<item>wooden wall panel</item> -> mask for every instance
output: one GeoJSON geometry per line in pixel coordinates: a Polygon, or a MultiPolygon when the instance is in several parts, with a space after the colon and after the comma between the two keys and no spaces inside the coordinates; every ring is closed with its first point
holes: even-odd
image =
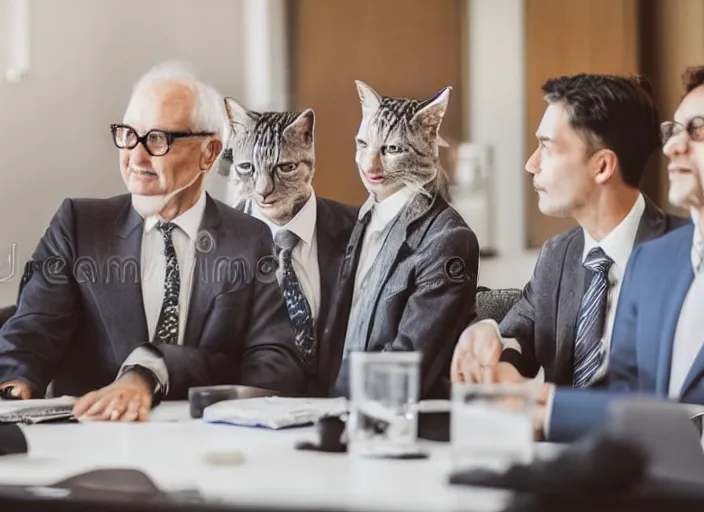
{"type": "Polygon", "coordinates": [[[314,185],[319,195],[351,203],[360,203],[368,197],[358,176],[354,160],[354,138],[362,116],[354,80],[363,80],[382,94],[423,98],[431,96],[447,85],[453,86],[449,109],[440,132],[448,139],[459,139],[463,134],[463,57],[465,53],[463,43],[466,9],[465,0],[293,0],[287,5],[290,10],[292,91],[294,108],[312,107],[316,113],[316,141],[317,161],[314,185]]]}
{"type": "MultiPolygon", "coordinates": [[[[539,87],[548,78],[559,75],[583,72],[606,73],[628,73],[639,72],[639,12],[637,0],[525,0],[526,38],[526,99],[527,103],[526,158],[533,152],[536,146],[535,133],[546,107],[539,87]]],[[[528,173],[525,177],[527,202],[526,218],[529,247],[540,247],[548,238],[576,224],[572,220],[551,218],[541,214],[537,206],[537,199],[528,173]]]]}
{"type": "MultiPolygon", "coordinates": [[[[660,114],[663,119],[671,119],[683,93],[681,77],[687,66],[704,65],[704,0],[642,0],[641,8],[644,12],[642,28],[643,65],[644,71],[652,80],[660,114]]],[[[656,189],[659,196],[654,197],[662,206],[672,210],[667,200],[668,181],[666,171],[666,160],[661,154],[653,167],[651,188],[656,189]]]]}

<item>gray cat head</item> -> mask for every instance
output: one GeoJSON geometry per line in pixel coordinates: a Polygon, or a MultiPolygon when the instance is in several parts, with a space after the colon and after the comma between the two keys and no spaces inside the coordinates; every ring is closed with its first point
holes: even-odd
{"type": "Polygon", "coordinates": [[[379,202],[401,188],[404,184],[420,192],[432,194],[437,193],[447,196],[447,179],[439,164],[438,147],[445,144],[439,136],[439,129],[447,108],[451,87],[446,87],[432,98],[422,101],[405,98],[394,98],[381,96],[365,83],[356,81],[362,108],[362,119],[356,138],[356,161],[361,178],[368,190],[379,202]]]}
{"type": "Polygon", "coordinates": [[[311,195],[315,163],[314,132],[315,116],[312,108],[299,112],[271,112],[259,113],[248,110],[232,98],[225,98],[225,105],[232,129],[232,138],[226,149],[227,158],[231,157],[230,178],[242,199],[252,200],[266,217],[282,226],[293,218],[311,195]]]}

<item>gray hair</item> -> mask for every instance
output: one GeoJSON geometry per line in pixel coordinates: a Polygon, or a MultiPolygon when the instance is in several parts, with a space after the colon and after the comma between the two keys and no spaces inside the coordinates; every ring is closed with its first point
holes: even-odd
{"type": "Polygon", "coordinates": [[[194,69],[187,63],[176,61],[167,61],[153,67],[138,80],[132,90],[132,95],[146,85],[164,81],[180,83],[191,88],[195,94],[196,100],[192,115],[193,129],[197,131],[215,132],[219,137],[224,147],[228,140],[230,132],[229,123],[224,107],[224,97],[215,88],[200,81],[194,69]]]}

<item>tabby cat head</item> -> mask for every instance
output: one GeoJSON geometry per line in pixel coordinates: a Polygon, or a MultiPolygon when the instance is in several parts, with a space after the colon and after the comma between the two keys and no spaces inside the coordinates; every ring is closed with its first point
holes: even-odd
{"type": "Polygon", "coordinates": [[[258,207],[262,214],[277,224],[284,225],[294,217],[311,195],[315,163],[314,132],[315,116],[312,108],[299,112],[271,112],[259,113],[248,110],[232,98],[225,98],[225,104],[232,130],[232,138],[227,150],[231,150],[232,163],[230,177],[242,198],[251,199],[258,207]]]}
{"type": "Polygon", "coordinates": [[[356,138],[356,162],[364,185],[377,201],[381,201],[406,185],[422,193],[447,195],[447,179],[439,164],[438,145],[444,145],[439,135],[439,129],[448,104],[451,87],[446,87],[431,99],[420,101],[414,99],[382,97],[366,84],[360,81],[356,81],[362,108],[362,119],[356,138]]]}

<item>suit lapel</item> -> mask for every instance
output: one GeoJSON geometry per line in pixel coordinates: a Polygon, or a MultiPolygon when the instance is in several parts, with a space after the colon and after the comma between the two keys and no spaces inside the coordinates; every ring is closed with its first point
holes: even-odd
{"type": "Polygon", "coordinates": [[[143,219],[132,207],[129,198],[122,211],[118,216],[113,233],[105,243],[96,243],[95,247],[107,247],[107,251],[103,254],[98,253],[96,262],[85,261],[76,265],[76,277],[79,282],[89,280],[88,272],[98,270],[93,296],[98,306],[99,313],[112,342],[112,347],[116,362],[120,365],[134,348],[149,341],[142,291],[141,260],[141,253],[143,230],[143,219]]]}
{"type": "Polygon", "coordinates": [[[342,249],[348,241],[339,239],[343,227],[336,220],[333,213],[323,199],[317,198],[316,230],[318,261],[321,288],[320,307],[316,321],[316,333],[318,340],[322,339],[327,318],[334,299],[334,292],[343,254],[342,249]]]}
{"type": "Polygon", "coordinates": [[[381,293],[404,252],[408,247],[407,243],[411,234],[411,229],[414,223],[426,213],[435,202],[430,200],[425,195],[416,194],[402,210],[389,227],[388,233],[382,244],[382,249],[370,272],[369,280],[371,284],[368,293],[371,298],[365,336],[365,350],[367,346],[374,321],[374,317],[381,293]]]}
{"type": "Polygon", "coordinates": [[[664,234],[667,228],[667,215],[653,203],[648,197],[644,195],[645,207],[639,225],[634,243],[634,247],[641,243],[658,237],[664,234]]]}
{"type": "Polygon", "coordinates": [[[229,275],[233,255],[224,253],[222,240],[221,219],[217,204],[208,194],[206,200],[206,205],[196,243],[195,258],[192,280],[192,288],[185,334],[184,339],[184,345],[194,347],[198,345],[205,320],[210,311],[210,306],[214,298],[222,289],[221,283],[214,282],[218,275],[229,275]],[[221,265],[227,263],[227,269],[216,269],[216,265],[221,265]]]}
{"type": "Polygon", "coordinates": [[[345,340],[346,329],[348,324],[357,266],[359,261],[360,252],[370,215],[368,211],[365,216],[356,223],[352,231],[336,280],[337,288],[331,297],[332,309],[326,324],[326,330],[330,333],[330,337],[326,337],[328,342],[322,345],[319,358],[323,363],[320,367],[322,375],[321,382],[328,387],[323,391],[328,392],[334,384],[340,367],[345,340]]]}
{"type": "MultiPolygon", "coordinates": [[[[581,231],[577,236],[573,237],[566,250],[561,276],[560,291],[555,295],[557,316],[556,327],[556,366],[554,374],[561,380],[560,376],[573,376],[573,364],[574,346],[576,339],[576,326],[578,314],[587,285],[586,281],[587,275],[582,262],[584,247],[584,235],[581,231]]],[[[571,384],[571,377],[569,382],[557,382],[566,385],[571,384]]]]}
{"type": "MultiPolygon", "coordinates": [[[[677,274],[668,288],[669,294],[661,295],[662,315],[665,320],[662,325],[662,331],[656,340],[661,346],[660,354],[658,358],[658,369],[656,383],[658,393],[665,397],[669,392],[669,384],[671,371],[672,357],[676,332],[682,307],[695,276],[691,264],[691,244],[684,243],[677,249],[672,270],[677,274]]],[[[680,397],[684,396],[701,374],[704,367],[704,350],[700,350],[692,364],[682,386],[680,397]]],[[[686,238],[691,241],[691,236],[686,238]]]]}

